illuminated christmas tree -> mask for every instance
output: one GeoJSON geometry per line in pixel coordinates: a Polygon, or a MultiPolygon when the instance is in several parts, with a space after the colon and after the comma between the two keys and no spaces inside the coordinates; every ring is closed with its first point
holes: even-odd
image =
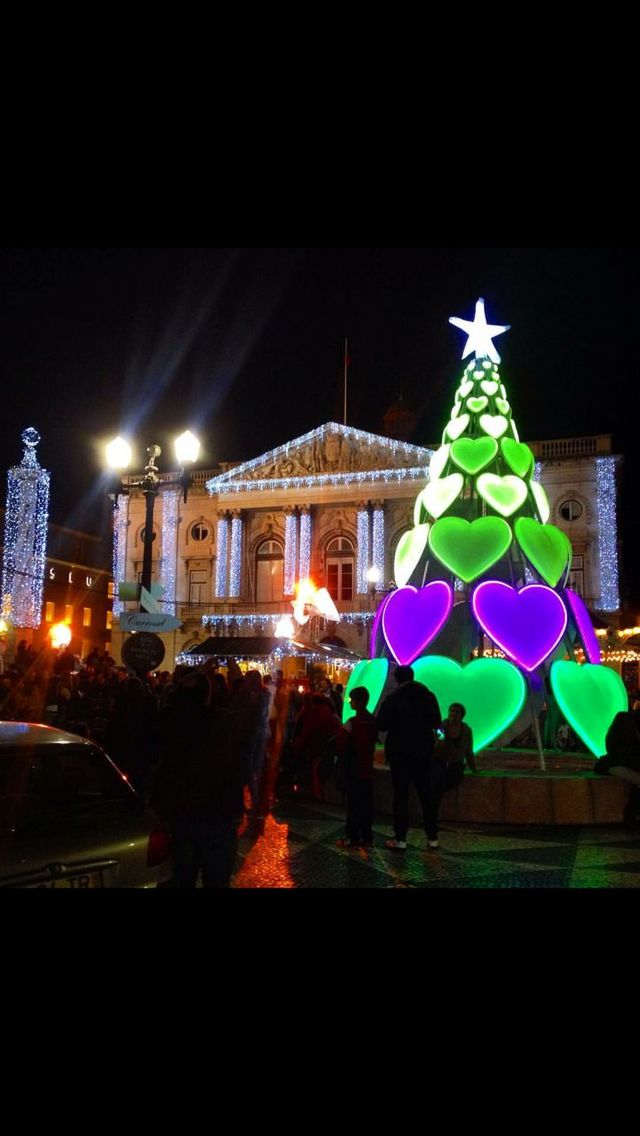
{"type": "Polygon", "coordinates": [[[414,527],[399,542],[394,567],[397,590],[385,597],[377,611],[372,632],[372,660],[358,665],[348,686],[367,685],[371,694],[370,710],[379,702],[392,662],[412,665],[417,678],[435,692],[444,716],[453,701],[464,703],[477,752],[498,739],[504,743],[534,723],[550,688],[568,722],[596,757],[604,752],[606,732],[617,711],[627,709],[627,695],[620,676],[601,664],[599,645],[582,599],[566,585],[573,558],[568,536],[549,522],[550,510],[545,491],[536,479],[534,453],[519,437],[493,340],[510,328],[486,323],[484,300],[478,300],[474,322],[453,318],[449,321],[468,335],[463,360],[471,357],[462,374],[440,448],[432,456],[428,483],[415,502],[414,527]]]}
{"type": "Polygon", "coordinates": [[[35,429],[29,427],[23,433],[24,454],[20,465],[9,470],[5,523],[2,590],[2,615],[6,623],[18,628],[37,628],[41,622],[47,533],[50,474],[39,466],[36,455],[36,449],[41,437],[35,429]]]}

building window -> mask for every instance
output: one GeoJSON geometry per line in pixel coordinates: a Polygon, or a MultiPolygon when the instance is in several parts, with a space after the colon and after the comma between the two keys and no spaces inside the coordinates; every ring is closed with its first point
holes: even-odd
{"type": "Polygon", "coordinates": [[[190,531],[191,539],[196,542],[203,542],[210,539],[210,527],[204,522],[197,522],[192,527],[190,531]]]}
{"type": "MultiPolygon", "coordinates": [[[[146,537],[146,526],[144,526],[140,533],[140,541],[144,544],[146,537]]],[[[157,534],[154,530],[151,536],[151,542],[153,543],[156,539],[157,534]]]]}
{"type": "Polygon", "coordinates": [[[73,616],[74,612],[73,605],[65,605],[65,613],[64,622],[68,625],[72,624],[73,620],[73,616]]]}
{"type": "Polygon", "coordinates": [[[54,621],[55,615],[55,603],[47,600],[45,607],[45,622],[50,623],[54,621]]]}
{"type": "Polygon", "coordinates": [[[190,604],[197,604],[202,605],[207,603],[207,570],[191,570],[190,575],[189,600],[190,604]]]}
{"type": "Polygon", "coordinates": [[[572,561],[571,569],[569,573],[568,582],[568,587],[579,595],[584,599],[584,559],[582,555],[574,555],[572,561]]]}
{"type": "Polygon", "coordinates": [[[583,514],[583,506],[573,498],[562,503],[559,508],[560,515],[564,520],[569,522],[577,520],[583,514]]]}
{"type": "Polygon", "coordinates": [[[83,607],[83,627],[88,629],[91,625],[92,610],[88,607],[83,607]]]}
{"type": "Polygon", "coordinates": [[[115,584],[112,580],[108,583],[107,594],[108,598],[113,599],[115,596],[115,584]]]}
{"type": "Polygon", "coordinates": [[[256,602],[278,602],[284,599],[284,554],[282,545],[276,540],[266,540],[258,548],[256,556],[256,602]]]}
{"type": "Polygon", "coordinates": [[[113,615],[112,611],[106,611],[106,630],[108,631],[112,630],[112,621],[113,615]]]}
{"type": "Polygon", "coordinates": [[[348,538],[339,537],[331,541],[326,548],[326,572],[327,588],[334,601],[349,601],[353,599],[354,593],[355,558],[353,543],[348,538]]]}

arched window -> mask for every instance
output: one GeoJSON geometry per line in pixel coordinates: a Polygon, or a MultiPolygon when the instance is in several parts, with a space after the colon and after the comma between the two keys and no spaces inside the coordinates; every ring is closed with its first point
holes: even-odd
{"type": "Polygon", "coordinates": [[[559,509],[560,516],[566,521],[575,521],[582,515],[583,511],[582,505],[574,499],[569,499],[560,504],[559,509]]]}
{"type": "Polygon", "coordinates": [[[277,540],[269,539],[259,545],[256,555],[256,602],[278,602],[284,598],[284,555],[282,546],[277,540]]]}
{"type": "Polygon", "coordinates": [[[203,521],[198,521],[190,528],[190,537],[195,542],[203,542],[210,539],[211,528],[207,522],[203,521]]]}
{"type": "Polygon", "coordinates": [[[351,540],[345,537],[339,537],[330,541],[326,548],[325,555],[325,576],[327,583],[327,589],[334,601],[348,601],[353,599],[354,591],[355,557],[354,546],[351,540]]]}

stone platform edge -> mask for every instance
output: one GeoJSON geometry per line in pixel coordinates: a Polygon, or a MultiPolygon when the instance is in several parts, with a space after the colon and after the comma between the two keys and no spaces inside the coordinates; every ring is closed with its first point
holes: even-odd
{"type": "MultiPolygon", "coordinates": [[[[467,771],[460,787],[445,794],[440,809],[440,821],[488,824],[557,826],[622,824],[630,787],[616,778],[585,772],[568,774],[493,770],[474,774],[467,771]]],[[[388,767],[375,765],[373,782],[374,815],[392,816],[392,782],[388,767]]],[[[345,796],[330,783],[325,788],[325,799],[332,804],[344,804],[345,796]]],[[[413,820],[422,818],[419,803],[413,788],[410,795],[410,814],[413,820]]]]}

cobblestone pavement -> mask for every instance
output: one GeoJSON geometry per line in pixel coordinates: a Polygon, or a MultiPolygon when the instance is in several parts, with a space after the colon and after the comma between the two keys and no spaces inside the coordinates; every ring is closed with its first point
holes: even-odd
{"type": "Polygon", "coordinates": [[[416,827],[409,831],[407,852],[387,851],[383,841],[394,833],[388,823],[374,825],[375,847],[369,850],[343,850],[335,844],[344,833],[344,811],[337,807],[294,800],[281,802],[263,824],[263,832],[248,829],[241,837],[239,863],[232,884],[233,888],[292,888],[359,889],[363,888],[510,889],[518,888],[603,889],[640,887],[640,828],[606,827],[495,827],[464,824],[442,824],[439,851],[427,851],[425,833],[416,827]]]}

